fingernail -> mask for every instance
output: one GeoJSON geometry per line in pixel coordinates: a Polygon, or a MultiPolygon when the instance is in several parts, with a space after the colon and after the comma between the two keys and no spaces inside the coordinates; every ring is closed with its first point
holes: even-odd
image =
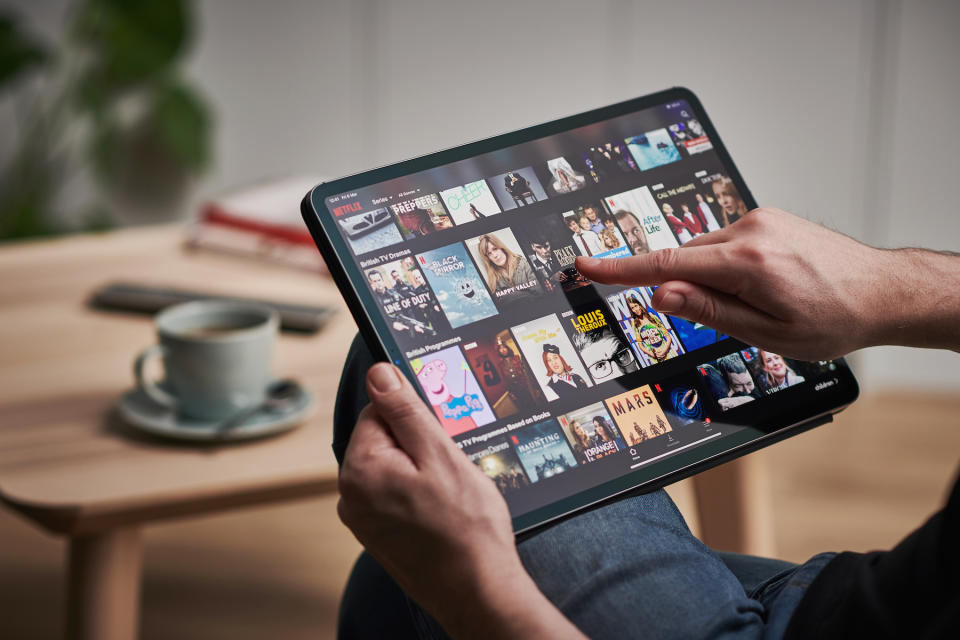
{"type": "Polygon", "coordinates": [[[579,257],[577,263],[581,267],[590,268],[594,268],[600,264],[600,259],[596,258],[588,257],[579,257]]]}
{"type": "Polygon", "coordinates": [[[400,388],[401,384],[397,373],[392,365],[385,363],[377,363],[369,370],[368,379],[375,390],[380,393],[385,393],[394,391],[400,388]]]}
{"type": "Polygon", "coordinates": [[[685,296],[676,292],[670,291],[665,294],[657,306],[657,310],[669,313],[677,312],[682,309],[686,301],[685,296]]]}

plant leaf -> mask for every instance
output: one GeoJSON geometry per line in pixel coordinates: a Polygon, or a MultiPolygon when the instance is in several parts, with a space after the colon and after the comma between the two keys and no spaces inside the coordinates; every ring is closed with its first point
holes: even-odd
{"type": "Polygon", "coordinates": [[[153,114],[161,144],[188,169],[195,173],[201,172],[209,163],[211,117],[207,107],[197,93],[183,83],[171,82],[159,89],[156,96],[153,114]]]}
{"type": "Polygon", "coordinates": [[[44,64],[49,57],[46,50],[37,42],[32,40],[19,30],[13,18],[6,16],[0,16],[0,88],[9,83],[32,67],[44,64]]]}

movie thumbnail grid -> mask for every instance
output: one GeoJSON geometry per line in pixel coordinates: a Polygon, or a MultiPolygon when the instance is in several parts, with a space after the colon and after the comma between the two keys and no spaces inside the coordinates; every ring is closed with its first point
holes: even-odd
{"type": "MultiPolygon", "coordinates": [[[[398,201],[387,206],[366,209],[355,202],[332,209],[342,233],[355,255],[360,256],[403,242],[494,216],[616,178],[669,164],[713,148],[702,127],[694,118],[621,140],[600,143],[577,153],[545,160],[542,167],[518,167],[501,174],[477,179],[467,184],[398,201]],[[543,170],[548,179],[543,183],[538,175],[543,170]]],[[[680,206],[679,202],[666,203],[662,216],[679,243],[732,221],[729,215],[718,216],[712,209],[722,205],[720,184],[709,189],[697,194],[698,198],[680,206]]],[[[589,251],[610,252],[612,239],[579,239],[580,244],[590,243],[589,251]]],[[[599,235],[603,232],[594,219],[588,231],[599,235]]],[[[730,182],[731,197],[740,199],[730,182]]]]}
{"type": "MultiPolygon", "coordinates": [[[[756,370],[763,371],[763,352],[754,348],[748,348],[699,367],[695,372],[682,373],[666,381],[643,385],[545,420],[535,416],[493,432],[462,441],[468,456],[491,478],[505,495],[570,470],[628,450],[631,456],[636,456],[638,445],[663,437],[668,444],[676,442],[675,434],[692,424],[711,430],[712,412],[707,406],[705,392],[717,399],[728,398],[730,383],[711,380],[704,368],[717,367],[716,363],[732,357],[738,358],[743,373],[753,378],[752,368],[745,362],[757,362],[756,370]],[[722,393],[717,391],[717,384],[727,385],[722,393]]],[[[767,353],[767,368],[780,372],[780,361],[787,370],[779,387],[757,394],[769,393],[805,381],[799,370],[812,377],[838,368],[834,361],[809,362],[789,361],[767,353]]],[[[733,385],[747,384],[743,380],[734,378],[733,385]]],[[[527,387],[526,393],[534,393],[533,387],[527,387]]],[[[718,402],[723,411],[731,409],[718,402]]]]}
{"type": "MultiPolygon", "coordinates": [[[[680,246],[649,188],[641,187],[591,203],[586,203],[567,211],[543,215],[513,229],[506,227],[386,263],[379,263],[377,257],[363,261],[377,263],[364,269],[367,282],[397,340],[404,352],[432,343],[447,328],[454,329],[495,316],[502,311],[519,309],[545,295],[570,291],[591,283],[574,267],[577,255],[604,258],[624,257],[656,249],[680,246]]],[[[713,331],[695,330],[686,321],[660,319],[654,312],[644,313],[642,308],[650,308],[649,292],[639,289],[610,296],[607,301],[629,336],[644,367],[685,352],[677,336],[682,334],[688,351],[717,340],[706,338],[713,331]],[[643,330],[641,319],[649,320],[643,330]]],[[[666,191],[662,207],[676,201],[677,187],[666,191]]]]}

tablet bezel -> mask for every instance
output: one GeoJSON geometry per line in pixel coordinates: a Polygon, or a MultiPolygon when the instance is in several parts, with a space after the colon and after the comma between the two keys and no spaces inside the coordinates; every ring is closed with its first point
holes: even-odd
{"type": "MultiPolygon", "coordinates": [[[[372,295],[366,288],[362,270],[352,262],[352,253],[338,231],[332,215],[324,215],[327,197],[440,166],[678,100],[686,100],[703,126],[718,157],[750,209],[757,208],[757,204],[696,94],[685,88],[677,87],[656,93],[352,175],[319,185],[306,195],[301,205],[302,215],[373,356],[378,360],[391,361],[401,369],[421,395],[413,373],[380,314],[372,295]]],[[[847,366],[838,368],[835,384],[815,393],[808,387],[787,389],[768,399],[765,406],[747,414],[755,418],[755,424],[736,424],[741,430],[668,457],[513,518],[516,534],[527,533],[544,524],[605,503],[625,494],[640,493],[653,490],[832,420],[831,416],[849,406],[858,396],[859,390],[856,380],[847,366]]],[[[730,352],[743,342],[727,340],[730,352]]]]}

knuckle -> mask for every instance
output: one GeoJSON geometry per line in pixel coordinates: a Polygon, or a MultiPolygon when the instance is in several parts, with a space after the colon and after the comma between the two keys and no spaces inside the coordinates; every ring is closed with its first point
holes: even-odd
{"type": "Polygon", "coordinates": [[[676,269],[679,264],[680,256],[680,248],[666,248],[651,253],[651,261],[653,274],[656,279],[660,281],[671,279],[671,275],[676,269]]]}

